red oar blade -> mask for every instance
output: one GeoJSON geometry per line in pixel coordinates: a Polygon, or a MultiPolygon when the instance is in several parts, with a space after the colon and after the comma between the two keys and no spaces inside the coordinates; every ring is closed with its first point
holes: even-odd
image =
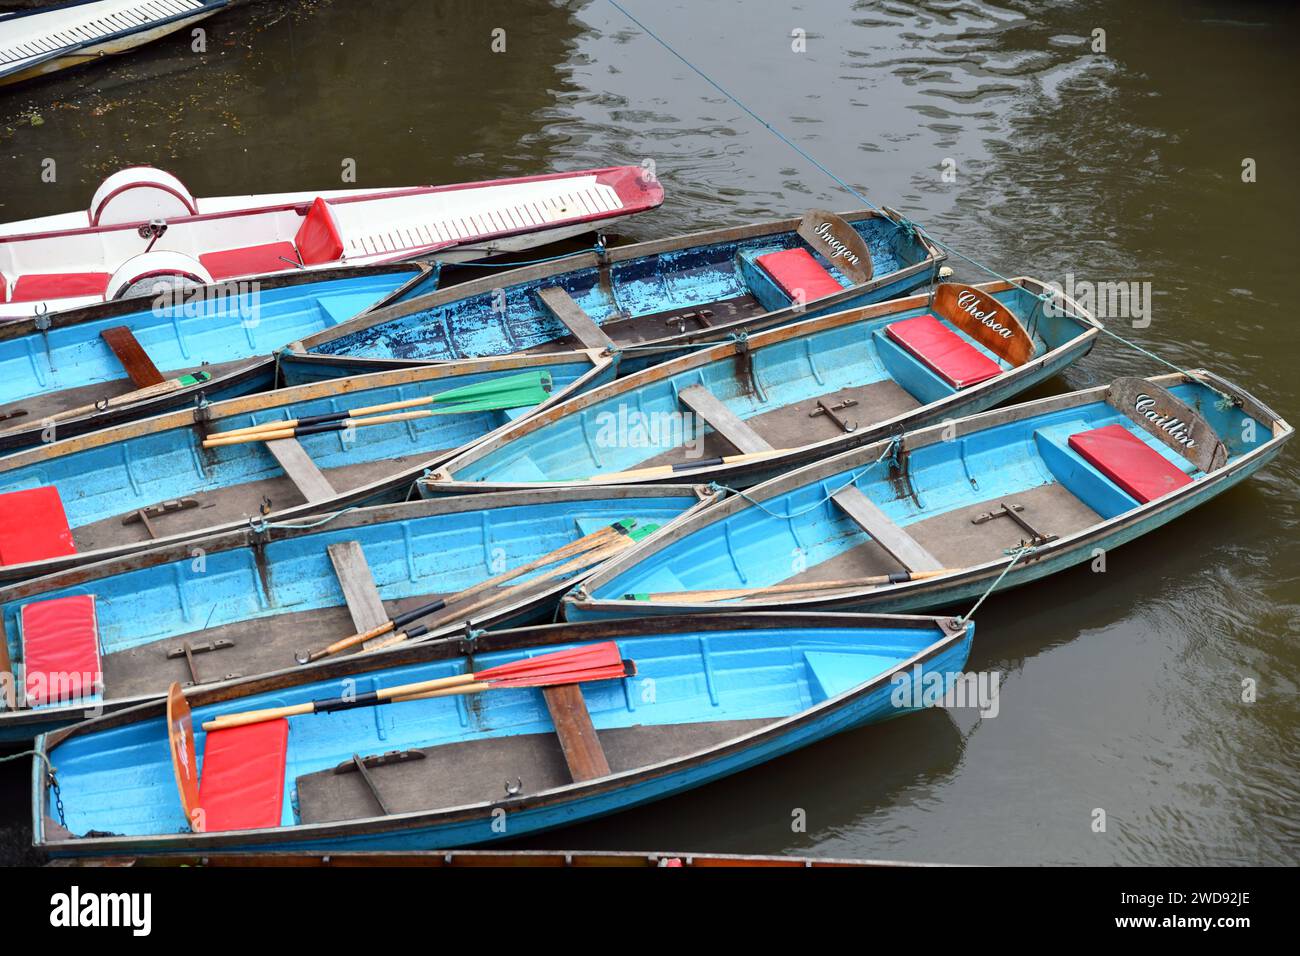
{"type": "Polygon", "coordinates": [[[517,688],[547,686],[615,679],[634,676],[636,672],[634,662],[620,660],[617,664],[593,668],[556,671],[490,681],[493,688],[517,688]]]}
{"type": "Polygon", "coordinates": [[[605,667],[621,666],[621,655],[616,642],[603,642],[523,659],[476,672],[474,676],[477,681],[496,681],[549,673],[559,673],[605,667]]]}

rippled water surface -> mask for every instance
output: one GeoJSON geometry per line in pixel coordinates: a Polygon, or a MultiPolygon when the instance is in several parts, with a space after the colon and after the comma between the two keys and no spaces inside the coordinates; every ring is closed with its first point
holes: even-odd
{"type": "MultiPolygon", "coordinates": [[[[1152,322],[1142,329],[1119,317],[1110,327],[1183,366],[1208,366],[1250,387],[1288,419],[1299,417],[1296,156],[1300,154],[1294,14],[1273,4],[680,2],[626,1],[635,14],[769,122],[875,200],[897,207],[953,245],[1005,274],[1152,283],[1152,322]],[[1258,182],[1242,183],[1242,159],[1257,161],[1258,182]],[[792,51],[793,30],[806,30],[806,53],[792,51]],[[1104,56],[1091,50],[1096,28],[1106,30],[1104,56]]],[[[996,595],[982,608],[972,668],[1003,673],[1000,714],[982,721],[971,711],[933,712],[852,733],[672,801],[528,841],[531,846],[811,853],[973,863],[1295,863],[1300,845],[1297,677],[1300,589],[1295,444],[1265,472],[1186,518],[1111,555],[1105,575],[1082,568],[1024,590],[996,595]],[[1242,679],[1258,681],[1258,702],[1240,702],[1242,679]],[[1107,832],[1091,832],[1094,808],[1107,811],[1107,832]],[[806,832],[791,829],[796,810],[806,813],[806,832]]],[[[653,159],[669,193],[663,208],[623,226],[625,236],[645,239],[856,201],[601,0],[565,5],[478,0],[250,3],[208,22],[208,54],[196,57],[182,38],[112,64],[0,93],[0,220],[83,208],[99,179],[124,163],[157,163],[178,173],[197,195],[336,187],[344,158],[356,159],[361,186],[466,180],[653,159]],[[507,52],[491,53],[491,30],[505,28],[507,52]],[[55,161],[56,183],[41,182],[44,160],[55,161]]],[[[1142,355],[1108,341],[1037,395],[1159,369],[1142,355]]],[[[8,766],[0,783],[7,821],[22,821],[25,770],[8,766]]]]}

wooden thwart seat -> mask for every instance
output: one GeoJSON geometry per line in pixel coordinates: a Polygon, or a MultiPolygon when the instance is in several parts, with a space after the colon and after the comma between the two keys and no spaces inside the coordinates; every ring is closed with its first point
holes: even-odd
{"type": "Polygon", "coordinates": [[[337,493],[325,476],[306,452],[296,438],[288,438],[266,442],[265,446],[275,457],[277,461],[309,504],[334,498],[337,493]]]}
{"type": "Polygon", "coordinates": [[[747,454],[772,450],[772,446],[709,391],[704,386],[696,385],[680,390],[678,399],[739,451],[747,454]]]}
{"type": "Polygon", "coordinates": [[[100,333],[101,337],[119,360],[134,386],[138,389],[161,384],[166,380],[128,326],[119,326],[104,330],[100,333]]]}
{"type": "Polygon", "coordinates": [[[942,570],[943,566],[934,556],[902,528],[887,517],[881,509],[856,487],[851,485],[836,493],[832,499],[851,519],[907,571],[914,572],[942,570]]]}
{"type": "Polygon", "coordinates": [[[375,583],[363,550],[358,541],[346,541],[329,545],[327,550],[340,584],[350,616],[357,633],[366,632],[386,623],[389,617],[375,583]]]}
{"type": "Polygon", "coordinates": [[[538,297],[542,305],[575,336],[584,348],[593,349],[615,349],[614,343],[585,310],[584,311],[562,287],[551,287],[538,291],[538,297]]]}
{"type": "Polygon", "coordinates": [[[579,684],[569,684],[543,688],[543,694],[560,742],[566,764],[575,783],[609,775],[612,771],[599,740],[579,684]]]}

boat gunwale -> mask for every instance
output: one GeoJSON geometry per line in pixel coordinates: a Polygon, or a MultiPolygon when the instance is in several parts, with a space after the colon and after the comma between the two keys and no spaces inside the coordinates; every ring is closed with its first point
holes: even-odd
{"type": "MultiPolygon", "coordinates": [[[[372,380],[373,387],[442,378],[478,370],[495,371],[586,360],[590,367],[569,385],[558,389],[521,419],[498,426],[484,438],[581,391],[590,381],[608,372],[614,359],[598,350],[579,350],[574,352],[500,356],[368,373],[362,375],[316,381],[281,389],[228,399],[205,406],[205,424],[253,411],[321,397],[342,395],[360,389],[340,389],[340,383],[372,380]]],[[[197,409],[187,408],[53,442],[0,457],[0,475],[17,468],[42,463],[91,448],[109,446],[119,441],[197,425],[197,409]]],[[[129,554],[246,527],[248,521],[232,521],[208,527],[37,562],[0,566],[0,584],[110,559],[129,554]]],[[[265,516],[266,521],[273,522],[328,512],[369,498],[405,481],[414,481],[422,473],[453,457],[458,448],[432,455],[420,462],[324,500],[293,505],[265,516]]]]}
{"type": "MultiPolygon", "coordinates": [[[[424,481],[439,494],[485,493],[489,491],[536,489],[568,484],[612,486],[686,480],[727,480],[728,476],[758,469],[788,471],[824,460],[829,448],[847,445],[846,455],[878,441],[880,437],[913,419],[931,420],[954,408],[970,405],[974,399],[1033,374],[1078,351],[1072,363],[1091,349],[1103,325],[1069,296],[1059,296],[1071,309],[1066,317],[1079,323],[1081,330],[1064,343],[994,377],[853,432],[832,436],[753,461],[707,466],[658,478],[623,481],[602,480],[599,476],[571,481],[529,482],[455,479],[454,471],[478,461],[515,440],[596,403],[677,374],[734,357],[743,350],[752,354],[772,345],[894,313],[910,311],[929,300],[928,292],[818,316],[753,334],[744,343],[724,342],[644,369],[574,397],[543,412],[511,424],[509,428],[462,451],[442,464],[424,481]]],[[[971,286],[994,295],[1027,284],[1048,290],[1046,283],[1023,275],[1009,281],[999,280],[971,286]]]]}
{"type": "MultiPolygon", "coordinates": [[[[660,534],[724,496],[701,485],[678,484],[639,488],[632,486],[614,489],[554,489],[554,494],[502,493],[497,495],[416,500],[366,507],[334,513],[327,525],[284,528],[270,523],[262,533],[246,526],[68,568],[18,582],[0,584],[0,605],[39,599],[42,595],[69,588],[89,588],[99,580],[191,560],[197,546],[207,555],[262,547],[283,541],[375,525],[453,514],[559,502],[605,501],[610,499],[695,498],[696,502],[655,532],[660,534]]],[[[466,620],[450,622],[409,643],[413,644],[445,639],[469,628],[488,626],[561,596],[590,574],[594,568],[554,582],[542,590],[525,593],[509,604],[493,604],[466,620]]],[[[92,704],[72,702],[56,706],[7,708],[0,700],[0,730],[50,722],[83,719],[76,716],[96,707],[113,712],[165,696],[165,688],[155,693],[103,699],[92,704]]],[[[234,684],[276,674],[310,672],[337,661],[358,659],[355,654],[233,679],[206,681],[203,688],[234,684]]],[[[0,655],[7,659],[8,628],[0,616],[0,655]]],[[[635,549],[654,539],[654,534],[630,546],[635,549]]],[[[177,639],[163,637],[140,646],[177,639]]]]}
{"type": "Polygon", "coordinates": [[[220,847],[356,837],[471,822],[498,808],[508,814],[541,810],[655,780],[741,752],[845,708],[917,665],[923,665],[969,637],[974,624],[945,617],[910,615],[757,612],[727,616],[715,615],[663,617],[650,622],[650,633],[625,633],[646,629],[647,621],[624,619],[561,623],[486,633],[477,637],[470,648],[463,639],[450,638],[351,659],[364,666],[339,669],[331,675],[317,674],[314,681],[292,681],[292,675],[308,673],[305,669],[274,674],[274,681],[252,679],[222,688],[185,695],[194,708],[294,686],[372,671],[475,653],[604,640],[636,641],[684,631],[778,629],[805,631],[820,625],[830,628],[933,629],[941,635],[936,641],[863,682],[804,709],[708,747],[637,768],[496,801],[331,822],[199,834],[179,833],[46,840],[45,823],[48,796],[44,763],[53,749],[70,738],[165,716],[166,700],[146,703],[39,736],[32,768],[32,817],[33,845],[51,851],[79,852],[88,848],[95,854],[106,855],[118,847],[220,847]],[[229,689],[247,689],[245,694],[230,694],[229,689]]]}
{"type": "MultiPolygon", "coordinates": [[[[677,236],[608,248],[601,254],[589,250],[552,261],[511,270],[504,276],[486,276],[417,297],[339,324],[295,342],[293,351],[308,354],[314,347],[417,313],[447,305],[500,288],[504,277],[514,286],[571,272],[659,256],[691,248],[795,232],[803,220],[802,216],[699,231],[677,236]]],[[[926,255],[920,262],[849,287],[815,302],[818,311],[888,284],[932,270],[936,273],[948,256],[920,231],[916,235],[926,255]]],[[[737,326],[771,325],[791,320],[785,317],[799,314],[793,305],[749,319],[743,319],[702,330],[637,343],[638,350],[657,348],[667,349],[710,340],[711,336],[724,335],[737,326]]],[[[901,218],[897,213],[861,208],[837,214],[851,223],[880,217],[901,226],[901,218]]]]}
{"type": "MultiPolygon", "coordinates": [[[[1138,525],[1181,504],[1186,498],[1223,484],[1244,469],[1253,469],[1258,459],[1273,456],[1295,431],[1292,427],[1247,390],[1206,369],[1146,376],[1147,381],[1165,387],[1201,381],[1241,400],[1243,410],[1272,428],[1272,437],[1200,479],[1139,506],[1038,546],[1017,563],[1021,570],[1083,549],[1090,542],[1138,525]]],[[[651,607],[672,614],[722,614],[729,611],[766,611],[771,605],[825,608],[830,611],[847,606],[860,607],[864,599],[888,600],[896,597],[937,595],[954,586],[993,578],[1007,567],[1009,558],[1003,557],[934,577],[858,588],[830,589],[826,595],[786,593],[774,599],[700,603],[657,601],[651,607]]],[[[851,462],[870,464],[872,451],[885,449],[894,439],[886,438],[783,474],[746,490],[746,496],[726,499],[697,515],[693,521],[680,523],[638,550],[637,561],[753,506],[749,499],[762,502],[856,467],[851,462]]],[[[1007,406],[920,428],[900,436],[899,455],[1011,422],[1104,400],[1110,383],[1007,406]]],[[[615,613],[646,613],[647,602],[617,598],[593,598],[585,589],[598,590],[633,565],[620,554],[605,564],[561,600],[561,615],[571,606],[602,618],[615,613]]]]}

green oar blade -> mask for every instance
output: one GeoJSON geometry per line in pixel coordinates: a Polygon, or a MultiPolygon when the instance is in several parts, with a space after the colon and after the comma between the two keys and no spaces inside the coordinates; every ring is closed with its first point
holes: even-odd
{"type": "Polygon", "coordinates": [[[552,389],[552,380],[549,371],[540,370],[526,372],[461,387],[438,393],[430,398],[434,403],[445,404],[468,405],[473,407],[458,409],[464,411],[491,410],[536,405],[548,398],[552,389]]]}

